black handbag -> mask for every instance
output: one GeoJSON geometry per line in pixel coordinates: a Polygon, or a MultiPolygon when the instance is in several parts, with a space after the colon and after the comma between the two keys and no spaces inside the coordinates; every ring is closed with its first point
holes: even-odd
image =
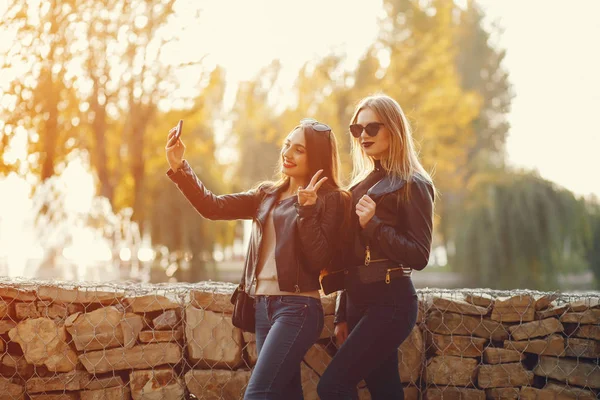
{"type": "Polygon", "coordinates": [[[345,281],[346,277],[349,271],[346,269],[332,272],[328,272],[327,274],[321,276],[321,287],[325,295],[338,291],[346,289],[345,281]]]}
{"type": "Polygon", "coordinates": [[[234,307],[232,317],[232,321],[233,325],[247,332],[255,333],[255,312],[254,299],[244,291],[244,285],[240,284],[235,290],[230,300],[234,307]]]}

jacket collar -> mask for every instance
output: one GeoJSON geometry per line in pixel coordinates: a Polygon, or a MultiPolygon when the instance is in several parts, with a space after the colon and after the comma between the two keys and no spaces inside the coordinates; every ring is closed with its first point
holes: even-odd
{"type": "MultiPolygon", "coordinates": [[[[369,189],[366,194],[373,199],[375,199],[389,193],[392,193],[402,188],[406,183],[406,179],[393,179],[389,174],[385,174],[383,178],[381,179],[370,188],[369,189]]],[[[374,171],[379,171],[383,168],[379,160],[374,160],[374,171]]],[[[355,188],[358,184],[356,184],[349,189],[351,190],[355,188]]]]}

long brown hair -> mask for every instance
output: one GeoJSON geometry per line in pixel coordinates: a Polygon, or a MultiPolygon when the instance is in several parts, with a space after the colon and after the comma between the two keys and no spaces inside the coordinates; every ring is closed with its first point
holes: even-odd
{"type": "MultiPolygon", "coordinates": [[[[315,175],[318,170],[323,170],[320,178],[327,177],[328,179],[323,185],[320,190],[341,190],[340,178],[339,174],[340,168],[339,156],[336,137],[332,130],[324,132],[313,129],[313,124],[309,123],[304,123],[293,128],[290,133],[299,128],[303,130],[305,136],[308,170],[307,183],[315,175]]],[[[288,186],[290,178],[281,171],[283,161],[280,156],[277,168],[278,179],[271,186],[270,191],[275,191],[288,186]]]]}
{"type": "MultiPolygon", "coordinates": [[[[351,218],[351,195],[348,191],[343,189],[340,182],[340,163],[336,137],[332,130],[324,132],[313,129],[313,124],[309,123],[303,123],[293,128],[290,133],[299,128],[303,130],[305,136],[308,170],[307,183],[311,179],[318,170],[322,169],[323,171],[319,178],[328,177],[318,192],[329,191],[337,191],[341,192],[342,202],[341,206],[344,215],[341,227],[340,238],[341,239],[349,232],[349,226],[351,218]]],[[[277,168],[278,179],[270,183],[262,183],[261,186],[266,187],[267,193],[273,193],[286,188],[289,184],[290,178],[281,172],[283,160],[280,156],[277,168]]],[[[334,245],[338,250],[345,240],[339,240],[334,245]]]]}

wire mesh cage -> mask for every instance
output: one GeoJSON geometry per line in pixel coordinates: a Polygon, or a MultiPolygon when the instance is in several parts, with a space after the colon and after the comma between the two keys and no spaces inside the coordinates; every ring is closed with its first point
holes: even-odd
{"type": "MultiPolygon", "coordinates": [[[[0,399],[79,399],[83,400],[118,399],[241,399],[257,359],[255,336],[232,326],[230,297],[236,285],[216,282],[154,285],[129,284],[102,284],[4,279],[0,282],[0,399]]],[[[407,399],[597,399],[600,391],[600,299],[596,293],[582,294],[545,293],[527,290],[500,291],[475,289],[465,290],[420,289],[417,325],[398,350],[399,370],[407,399]]],[[[301,364],[304,399],[318,399],[316,385],[337,350],[334,331],[335,294],[321,297],[325,316],[325,323],[320,339],[306,354],[301,364]]],[[[360,382],[357,388],[360,399],[370,399],[366,383],[360,382]]]]}

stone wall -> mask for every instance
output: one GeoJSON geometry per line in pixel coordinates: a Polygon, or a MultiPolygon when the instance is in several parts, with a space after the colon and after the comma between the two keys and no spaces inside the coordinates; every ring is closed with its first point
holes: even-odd
{"type": "MultiPolygon", "coordinates": [[[[241,399],[257,357],[254,335],[243,333],[232,325],[230,297],[235,285],[214,282],[166,285],[99,285],[11,280],[0,280],[0,393],[0,399],[99,399],[180,399],[194,396],[199,399],[241,399]]],[[[432,290],[419,290],[420,302],[418,324],[399,350],[399,369],[407,399],[596,399],[600,390],[600,299],[594,294],[574,296],[526,291],[501,292],[432,290]]],[[[319,342],[312,347],[302,362],[302,380],[306,400],[317,399],[316,384],[337,349],[332,338],[335,295],[322,297],[325,314],[325,325],[319,342]]],[[[371,398],[362,381],[359,386],[360,399],[371,398]]]]}

